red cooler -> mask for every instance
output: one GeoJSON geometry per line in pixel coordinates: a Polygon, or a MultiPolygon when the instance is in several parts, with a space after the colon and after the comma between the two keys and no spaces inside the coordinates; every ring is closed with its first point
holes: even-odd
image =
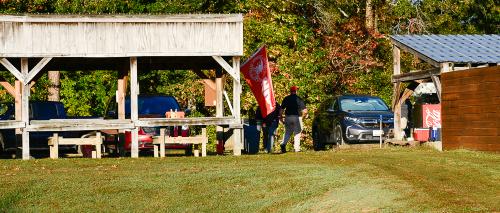
{"type": "Polygon", "coordinates": [[[418,141],[425,142],[429,140],[429,128],[415,128],[413,132],[413,136],[414,140],[418,141]]]}

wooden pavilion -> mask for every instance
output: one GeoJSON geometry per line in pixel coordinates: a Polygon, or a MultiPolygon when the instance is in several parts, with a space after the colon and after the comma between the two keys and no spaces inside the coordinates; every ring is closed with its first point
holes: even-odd
{"type": "Polygon", "coordinates": [[[403,136],[401,128],[401,105],[412,95],[416,85],[425,82],[433,82],[439,100],[442,104],[442,136],[444,149],[451,148],[471,148],[481,150],[500,150],[500,130],[499,115],[500,95],[498,84],[500,77],[500,35],[393,35],[391,39],[393,46],[393,64],[394,72],[391,80],[394,85],[392,106],[394,113],[394,135],[396,140],[401,140],[403,136]],[[431,69],[401,72],[401,50],[408,52],[430,65],[431,69]],[[465,146],[457,145],[461,141],[468,140],[465,146]],[[404,82],[410,83],[408,87],[402,88],[404,82]]]}
{"type": "Polygon", "coordinates": [[[14,86],[4,80],[0,84],[15,97],[16,112],[14,121],[0,121],[0,129],[14,129],[22,138],[22,159],[29,159],[29,133],[39,131],[64,131],[117,129],[121,131],[128,130],[132,131],[132,142],[131,157],[138,158],[138,127],[185,125],[210,125],[223,126],[233,130],[234,154],[241,155],[241,135],[240,96],[241,92],[240,71],[240,58],[243,54],[243,18],[241,14],[216,15],[199,14],[195,15],[178,15],[88,16],[30,15],[16,16],[8,15],[0,16],[0,57],[1,69],[8,70],[16,79],[14,86]],[[118,119],[109,120],[95,119],[53,120],[29,120],[29,107],[30,87],[33,81],[43,73],[51,70],[73,71],[114,70],[119,71],[117,98],[118,106],[118,119]],[[138,118],[138,96],[139,92],[138,75],[149,70],[174,70],[176,69],[191,70],[204,77],[200,70],[208,70],[216,75],[216,117],[178,118],[174,119],[160,118],[138,118]],[[222,79],[224,75],[229,75],[233,80],[233,93],[231,115],[224,115],[223,94],[224,87],[222,79]],[[128,87],[130,88],[131,106],[131,119],[125,119],[125,95],[128,87]]]}

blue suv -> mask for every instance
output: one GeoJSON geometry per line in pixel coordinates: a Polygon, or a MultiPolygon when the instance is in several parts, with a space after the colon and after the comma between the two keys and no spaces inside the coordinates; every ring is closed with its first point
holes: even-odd
{"type": "Polygon", "coordinates": [[[393,128],[393,114],[383,100],[378,97],[361,95],[344,95],[328,100],[323,103],[315,114],[312,130],[314,150],[319,150],[324,149],[325,144],[341,145],[343,144],[376,141],[380,141],[380,136],[374,133],[380,130],[380,118],[382,118],[382,128],[385,136],[388,134],[389,130],[393,128]]]}

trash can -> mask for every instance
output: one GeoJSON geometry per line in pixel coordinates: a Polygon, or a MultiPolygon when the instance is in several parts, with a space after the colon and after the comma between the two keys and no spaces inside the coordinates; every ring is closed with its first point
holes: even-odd
{"type": "Polygon", "coordinates": [[[243,151],[248,154],[254,154],[258,153],[259,149],[260,134],[260,130],[257,125],[244,124],[243,128],[244,130],[244,149],[243,151]]]}

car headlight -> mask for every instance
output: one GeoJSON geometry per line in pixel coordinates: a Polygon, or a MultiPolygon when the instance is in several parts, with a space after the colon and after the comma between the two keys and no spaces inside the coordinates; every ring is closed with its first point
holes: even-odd
{"type": "Polygon", "coordinates": [[[345,117],[345,120],[351,122],[355,123],[359,123],[361,120],[359,118],[351,117],[345,117]]]}

